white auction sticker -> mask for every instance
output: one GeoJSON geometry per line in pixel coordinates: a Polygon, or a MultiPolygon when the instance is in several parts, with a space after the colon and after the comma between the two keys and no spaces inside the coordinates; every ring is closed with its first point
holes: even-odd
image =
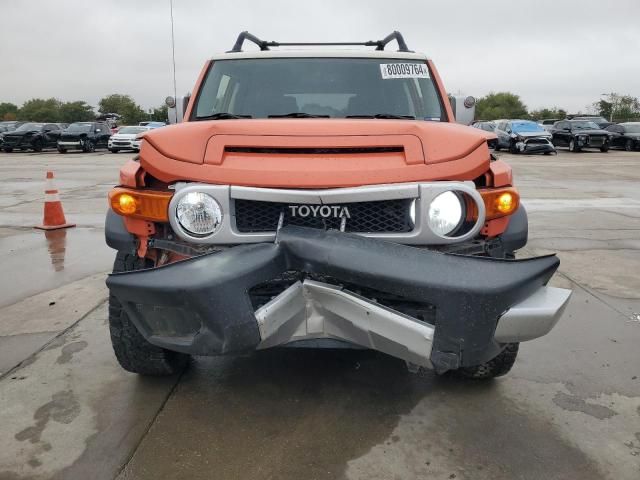
{"type": "Polygon", "coordinates": [[[422,63],[391,63],[389,64],[380,64],[381,73],[383,79],[406,78],[430,78],[426,64],[422,63]]]}

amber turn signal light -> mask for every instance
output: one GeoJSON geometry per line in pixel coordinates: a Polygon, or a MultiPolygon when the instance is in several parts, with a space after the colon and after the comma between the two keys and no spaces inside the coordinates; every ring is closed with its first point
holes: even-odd
{"type": "Polygon", "coordinates": [[[519,205],[519,195],[516,189],[512,187],[506,188],[479,190],[485,205],[486,219],[489,220],[506,216],[515,212],[519,205]]]}
{"type": "Polygon", "coordinates": [[[136,218],[151,221],[164,222],[168,222],[168,209],[169,203],[172,197],[172,192],[166,192],[147,190],[139,190],[123,188],[118,187],[109,192],[109,200],[111,208],[120,215],[132,218],[136,218]]]}

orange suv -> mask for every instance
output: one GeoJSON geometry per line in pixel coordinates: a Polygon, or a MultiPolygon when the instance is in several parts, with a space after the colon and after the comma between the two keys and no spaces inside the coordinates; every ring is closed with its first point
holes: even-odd
{"type": "MultiPolygon", "coordinates": [[[[243,31],[232,50],[207,61],[187,103],[182,123],[144,133],[139,156],[122,167],[119,186],[110,191],[106,230],[106,243],[117,251],[113,274],[106,280],[110,291],[109,323],[114,350],[121,365],[129,371],[152,375],[172,374],[185,366],[190,355],[222,355],[275,347],[372,348],[406,361],[410,369],[433,368],[438,373],[453,371],[470,378],[489,378],[505,374],[513,366],[520,342],[543,336],[554,327],[567,303],[571,291],[546,286],[560,263],[554,255],[515,261],[515,251],[527,244],[527,215],[513,184],[510,166],[490,155],[487,143],[495,135],[455,123],[454,112],[433,62],[424,55],[410,51],[398,31],[381,40],[343,45],[369,47],[349,50],[327,43],[300,50],[278,48],[307,44],[267,42],[243,31]],[[385,49],[395,39],[399,51],[385,49]],[[242,51],[247,40],[258,47],[242,51]]],[[[455,109],[472,106],[468,98],[455,109]]]]}

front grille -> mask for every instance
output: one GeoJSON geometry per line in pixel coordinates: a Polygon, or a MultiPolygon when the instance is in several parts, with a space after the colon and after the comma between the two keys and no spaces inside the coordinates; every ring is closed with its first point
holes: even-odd
{"type": "Polygon", "coordinates": [[[3,139],[3,141],[5,145],[14,146],[20,144],[21,142],[22,137],[18,136],[9,136],[5,135],[3,139]]]}
{"type": "Polygon", "coordinates": [[[527,140],[527,142],[526,143],[530,145],[546,145],[549,143],[546,139],[540,138],[534,138],[527,140]]]}
{"type": "MultiPolygon", "coordinates": [[[[342,208],[347,207],[349,215],[345,220],[345,231],[363,233],[403,233],[410,232],[414,227],[410,214],[411,205],[414,199],[403,199],[347,203],[339,205],[330,205],[331,214],[325,218],[318,212],[317,216],[294,216],[291,210],[298,210],[301,206],[311,207],[311,205],[269,202],[237,199],[235,203],[235,217],[237,230],[242,233],[273,232],[277,230],[280,217],[284,213],[283,226],[289,225],[323,229],[340,229],[342,220],[346,215],[342,208]]],[[[306,213],[311,208],[305,208],[302,213],[306,213]]]]}
{"type": "Polygon", "coordinates": [[[370,301],[381,305],[429,324],[435,325],[436,306],[425,301],[419,302],[400,296],[355,284],[340,281],[330,276],[304,273],[293,271],[286,271],[277,277],[253,287],[248,292],[254,310],[258,309],[280,294],[297,281],[301,282],[306,279],[328,283],[342,288],[348,291],[364,297],[370,301]]]}

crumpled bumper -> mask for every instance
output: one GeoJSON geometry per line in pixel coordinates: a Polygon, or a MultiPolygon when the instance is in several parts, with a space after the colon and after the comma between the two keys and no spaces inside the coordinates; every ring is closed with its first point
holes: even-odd
{"type": "Polygon", "coordinates": [[[301,340],[335,339],[378,350],[417,364],[443,371],[483,363],[500,353],[503,343],[530,339],[543,335],[554,326],[566,305],[571,291],[544,286],[559,266],[559,260],[554,255],[515,261],[447,254],[339,232],[285,226],[280,231],[276,242],[238,246],[221,252],[209,254],[153,269],[109,275],[107,284],[143,335],[152,343],[168,349],[199,355],[211,355],[254,350],[301,340]],[[275,278],[286,271],[298,271],[400,296],[410,301],[428,303],[435,308],[434,322],[429,323],[413,318],[329,283],[307,279],[295,283],[256,312],[247,293],[254,286],[275,278]]]}
{"type": "Polygon", "coordinates": [[[518,151],[525,153],[551,153],[556,151],[554,146],[548,139],[544,138],[532,138],[526,140],[523,142],[517,142],[516,145],[518,151]]]}

